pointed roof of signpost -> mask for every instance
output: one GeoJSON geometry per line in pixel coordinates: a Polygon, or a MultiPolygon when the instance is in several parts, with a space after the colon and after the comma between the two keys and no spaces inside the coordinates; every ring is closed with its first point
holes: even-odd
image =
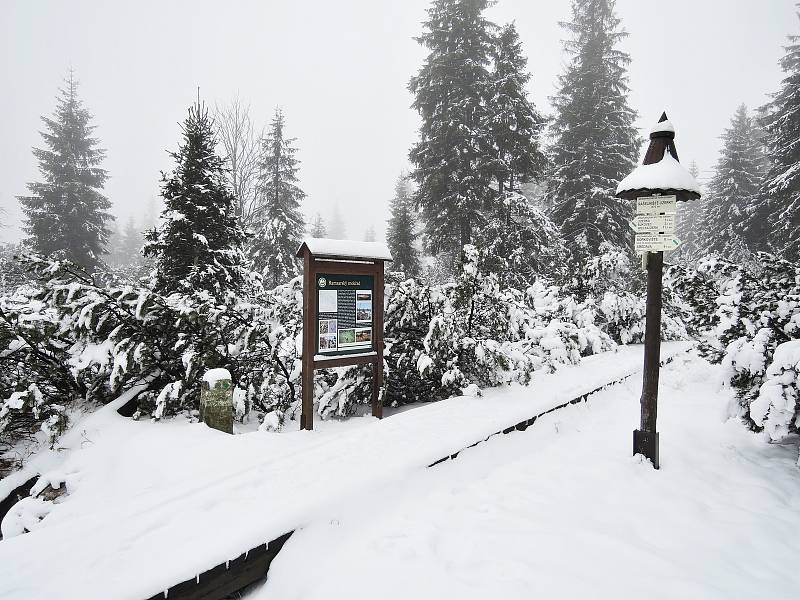
{"type": "Polygon", "coordinates": [[[675,195],[678,201],[686,201],[699,199],[701,195],[699,186],[695,178],[680,164],[674,141],[676,129],[668,119],[666,113],[662,113],[660,120],[650,131],[650,143],[642,164],[620,182],[618,186],[616,196],[621,198],[630,199],[657,194],[666,195],[675,195]]]}

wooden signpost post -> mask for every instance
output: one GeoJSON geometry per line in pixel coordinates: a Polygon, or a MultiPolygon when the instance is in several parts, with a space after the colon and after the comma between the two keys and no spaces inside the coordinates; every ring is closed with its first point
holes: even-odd
{"type": "Polygon", "coordinates": [[[650,459],[655,469],[659,469],[659,436],[656,427],[661,335],[662,283],[664,252],[679,247],[680,241],[674,237],[675,227],[676,202],[700,199],[699,187],[693,177],[679,165],[677,152],[674,142],[675,132],[665,113],[650,134],[650,143],[642,165],[621,182],[616,196],[636,201],[636,214],[632,226],[635,232],[635,251],[642,256],[643,265],[647,272],[646,324],[644,346],[644,362],[640,428],[633,431],[633,454],[641,454],[650,459]]]}
{"type": "Polygon", "coordinates": [[[313,430],[313,403],[314,371],[318,369],[363,364],[373,364],[372,402],[372,415],[382,418],[382,402],[380,391],[383,384],[383,348],[384,262],[393,260],[385,244],[311,238],[304,241],[297,253],[304,263],[303,296],[303,340],[301,385],[302,393],[301,429],[313,430]]]}

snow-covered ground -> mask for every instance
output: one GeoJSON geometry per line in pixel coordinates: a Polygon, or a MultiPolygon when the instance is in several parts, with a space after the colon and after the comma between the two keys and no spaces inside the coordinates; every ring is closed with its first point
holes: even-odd
{"type": "MultiPolygon", "coordinates": [[[[310,526],[328,517],[331,508],[359,504],[372,493],[423,473],[426,465],[504,428],[641,369],[642,347],[632,346],[588,358],[576,366],[564,366],[554,373],[537,372],[531,385],[488,390],[484,397],[457,397],[396,414],[379,422],[369,416],[307,432],[274,433],[262,432],[232,436],[179,420],[160,423],[136,422],[118,416],[111,404],[74,427],[62,441],[63,451],[41,455],[30,464],[31,468],[46,467],[46,474],[53,482],[65,481],[70,494],[49,508],[49,513],[32,532],[0,541],[0,598],[104,597],[113,588],[118,598],[146,598],[293,529],[310,526]]],[[[679,342],[663,344],[662,356],[683,352],[689,344],[679,342]]],[[[30,508],[38,515],[42,506],[30,508]]]]}
{"type": "Polygon", "coordinates": [[[769,444],[726,416],[730,394],[719,389],[719,369],[695,357],[677,360],[662,372],[659,408],[662,467],[658,472],[630,454],[632,430],[638,426],[640,382],[637,377],[596,394],[588,403],[571,406],[541,418],[525,432],[496,437],[440,465],[332,505],[311,524],[291,537],[272,565],[266,585],[250,594],[249,600],[330,599],[550,598],[795,599],[800,589],[800,470],[796,467],[797,447],[769,444]]]}

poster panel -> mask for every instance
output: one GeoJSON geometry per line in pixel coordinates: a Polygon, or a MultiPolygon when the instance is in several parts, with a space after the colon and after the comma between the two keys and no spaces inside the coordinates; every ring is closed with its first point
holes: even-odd
{"type": "Polygon", "coordinates": [[[332,273],[318,273],[316,277],[317,311],[316,318],[317,336],[317,353],[327,356],[334,356],[369,352],[373,350],[373,315],[374,275],[347,275],[332,273]]]}

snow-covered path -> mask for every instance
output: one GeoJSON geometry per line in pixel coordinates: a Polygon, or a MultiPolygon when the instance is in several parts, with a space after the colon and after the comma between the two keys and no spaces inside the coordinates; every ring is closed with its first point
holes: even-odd
{"type": "Polygon", "coordinates": [[[630,455],[632,431],[638,424],[640,381],[634,378],[594,395],[589,403],[574,405],[540,418],[528,431],[493,438],[450,461],[364,495],[354,494],[290,538],[272,565],[268,582],[250,595],[250,600],[346,598],[350,599],[545,598],[782,599],[797,598],[800,587],[800,477],[795,446],[769,445],[734,421],[726,421],[727,393],[720,392],[714,367],[695,357],[675,360],[662,374],[659,408],[662,466],[658,472],[630,455]]]}
{"type": "MultiPolygon", "coordinates": [[[[380,421],[361,418],[363,425],[333,435],[324,431],[228,436],[194,423],[136,423],[110,412],[92,417],[86,427],[78,427],[58,470],[68,476],[69,497],[55,507],[34,532],[0,541],[0,597],[12,599],[106,597],[144,599],[293,529],[326,519],[331,507],[349,505],[347,498],[360,498],[420,473],[428,464],[504,428],[642,369],[642,347],[632,346],[585,359],[580,365],[564,367],[553,374],[537,373],[531,386],[489,390],[484,397],[458,397],[404,412],[380,421]]],[[[684,351],[686,342],[663,344],[662,357],[684,351]]]]}

